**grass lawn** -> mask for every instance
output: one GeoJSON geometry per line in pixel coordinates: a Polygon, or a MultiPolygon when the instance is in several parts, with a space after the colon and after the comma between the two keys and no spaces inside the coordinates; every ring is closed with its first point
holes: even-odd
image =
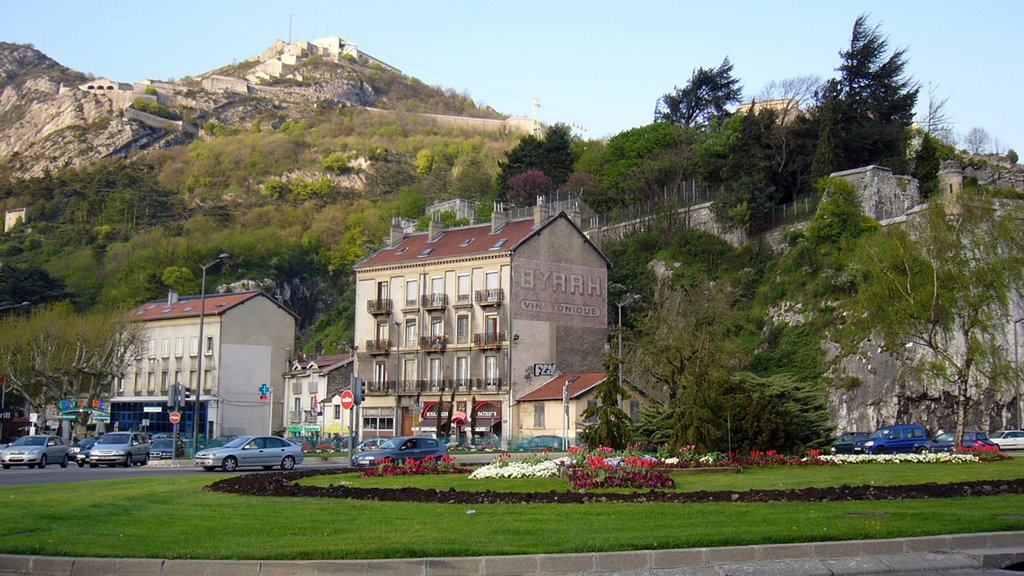
{"type": "MultiPolygon", "coordinates": [[[[5,518],[0,527],[0,553],[124,557],[254,559],[333,559],[585,552],[896,537],[961,532],[1024,530],[1024,495],[928,500],[817,503],[725,504],[448,505],[320,499],[248,497],[207,492],[201,488],[224,474],[199,476],[80,482],[54,485],[0,488],[5,518]]],[[[896,484],[1024,477],[1024,460],[975,464],[863,464],[834,467],[802,467],[747,469],[741,474],[706,474],[678,476],[679,489],[738,489],[859,484],[896,484]]],[[[557,480],[470,480],[462,478],[424,476],[386,479],[392,484],[501,490],[524,489],[542,490],[565,489],[557,480]]],[[[368,485],[370,481],[345,475],[321,477],[314,481],[343,481],[368,485]]]]}

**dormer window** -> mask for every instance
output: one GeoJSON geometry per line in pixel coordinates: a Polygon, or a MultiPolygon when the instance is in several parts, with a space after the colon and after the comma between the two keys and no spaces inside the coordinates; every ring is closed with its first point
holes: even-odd
{"type": "Polygon", "coordinates": [[[416,257],[420,258],[428,256],[433,250],[433,248],[426,248],[416,257]]]}
{"type": "Polygon", "coordinates": [[[462,242],[459,247],[464,247],[468,246],[474,242],[475,238],[470,237],[462,241],[462,242]]]}
{"type": "Polygon", "coordinates": [[[497,250],[501,248],[507,241],[507,238],[503,238],[499,240],[489,249],[492,250],[497,250]]]}

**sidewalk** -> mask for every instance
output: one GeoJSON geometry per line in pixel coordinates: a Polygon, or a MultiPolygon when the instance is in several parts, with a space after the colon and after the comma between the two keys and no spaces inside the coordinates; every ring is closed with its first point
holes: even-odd
{"type": "Polygon", "coordinates": [[[900,572],[1000,568],[1024,562],[1024,535],[1021,531],[856,541],[579,554],[365,560],[309,561],[248,561],[81,558],[0,555],[0,573],[39,576],[318,576],[328,574],[332,576],[566,576],[572,574],[591,574],[625,576],[736,576],[759,575],[799,576],[848,576],[900,572]]]}

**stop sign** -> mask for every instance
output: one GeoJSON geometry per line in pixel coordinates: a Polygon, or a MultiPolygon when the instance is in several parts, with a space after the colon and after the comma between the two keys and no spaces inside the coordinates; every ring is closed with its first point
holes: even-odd
{"type": "Polygon", "coordinates": [[[347,410],[352,408],[354,404],[354,396],[351,390],[343,390],[340,395],[342,407],[347,410]]]}
{"type": "Polygon", "coordinates": [[[180,413],[176,411],[173,411],[169,413],[169,419],[170,423],[175,424],[179,423],[181,418],[181,417],[180,413]]]}

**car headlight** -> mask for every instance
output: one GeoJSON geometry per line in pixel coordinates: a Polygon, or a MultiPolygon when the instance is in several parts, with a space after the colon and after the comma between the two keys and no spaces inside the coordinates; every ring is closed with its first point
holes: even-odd
{"type": "Polygon", "coordinates": [[[873,446],[875,442],[873,440],[869,440],[864,442],[864,446],[873,446]]]}

